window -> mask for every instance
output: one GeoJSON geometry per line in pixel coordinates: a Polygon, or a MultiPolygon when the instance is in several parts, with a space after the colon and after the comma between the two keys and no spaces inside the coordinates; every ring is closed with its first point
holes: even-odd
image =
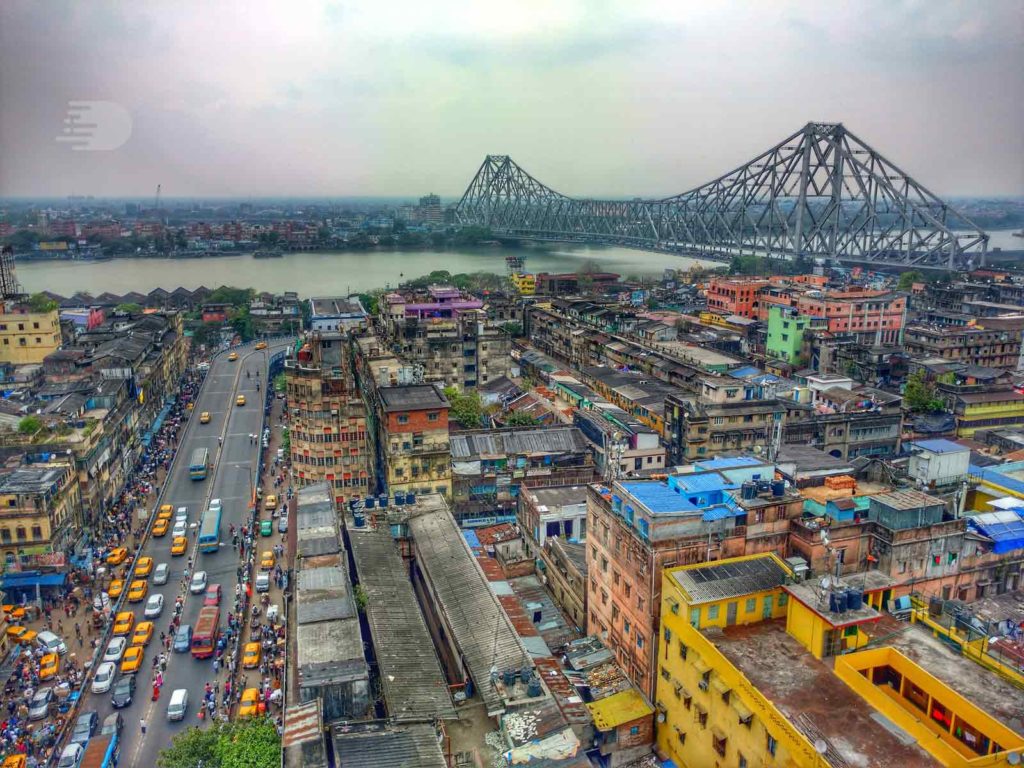
{"type": "Polygon", "coordinates": [[[638,633],[637,636],[636,644],[639,649],[644,649],[645,640],[644,636],[638,633]]]}
{"type": "Polygon", "coordinates": [[[666,643],[670,643],[672,638],[672,633],[670,629],[666,627],[663,632],[666,643]]]}
{"type": "Polygon", "coordinates": [[[620,574],[618,570],[613,570],[613,584],[618,585],[620,581],[620,574]]]}
{"type": "Polygon", "coordinates": [[[738,768],[748,768],[748,764],[746,758],[742,754],[738,754],[738,768]]]}
{"type": "Polygon", "coordinates": [[[632,726],[630,729],[630,735],[638,735],[639,733],[639,726],[632,726]]]}
{"type": "Polygon", "coordinates": [[[35,524],[32,528],[32,536],[34,540],[39,540],[43,539],[43,534],[41,526],[35,524]]]}
{"type": "Polygon", "coordinates": [[[679,642],[679,653],[681,658],[685,660],[687,658],[688,650],[688,646],[680,640],[679,642]]]}
{"type": "Polygon", "coordinates": [[[775,756],[776,754],[778,742],[774,737],[769,734],[766,737],[766,749],[770,755],[775,756]]]}
{"type": "Polygon", "coordinates": [[[788,601],[788,594],[784,591],[779,594],[778,599],[778,605],[780,608],[786,606],[788,601]]]}
{"type": "Polygon", "coordinates": [[[668,669],[664,667],[660,667],[660,673],[662,678],[667,681],[670,680],[670,674],[668,669]]]}
{"type": "Polygon", "coordinates": [[[641,613],[644,611],[645,599],[641,596],[637,596],[637,605],[638,609],[641,613]]]}
{"type": "Polygon", "coordinates": [[[623,582],[624,593],[627,598],[631,596],[631,584],[628,582],[623,582]]]}
{"type": "Polygon", "coordinates": [[[709,621],[713,621],[718,619],[719,615],[719,607],[716,603],[707,607],[707,617],[709,621]]]}
{"type": "Polygon", "coordinates": [[[713,733],[712,736],[714,750],[721,756],[725,756],[726,748],[727,738],[724,734],[720,735],[717,733],[713,733]]]}
{"type": "Polygon", "coordinates": [[[630,633],[631,625],[630,620],[624,620],[623,625],[623,633],[627,635],[630,633]]]}
{"type": "Polygon", "coordinates": [[[399,414],[397,417],[397,423],[402,424],[406,424],[409,422],[409,418],[408,414],[399,414]]]}
{"type": "Polygon", "coordinates": [[[754,613],[756,609],[756,598],[750,598],[746,600],[745,607],[745,612],[749,614],[754,613]]]}

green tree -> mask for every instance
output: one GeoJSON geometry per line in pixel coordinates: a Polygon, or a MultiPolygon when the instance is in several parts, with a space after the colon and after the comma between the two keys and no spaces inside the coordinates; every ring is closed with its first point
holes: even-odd
{"type": "Polygon", "coordinates": [[[208,303],[227,303],[237,308],[248,307],[249,303],[256,293],[253,288],[242,288],[222,286],[212,291],[208,299],[208,303]]]}
{"type": "Polygon", "coordinates": [[[354,599],[357,609],[360,613],[364,613],[368,604],[369,598],[362,584],[356,584],[353,590],[354,599]]]}
{"type": "Polygon", "coordinates": [[[217,722],[204,729],[192,727],[176,735],[173,739],[170,747],[161,751],[157,760],[158,768],[196,768],[201,765],[205,768],[275,768],[280,765],[281,747],[280,738],[273,722],[266,717],[253,719],[239,720],[227,723],[217,722]]]}
{"type": "Polygon", "coordinates": [[[523,329],[521,324],[514,322],[507,322],[502,325],[502,329],[506,331],[511,337],[518,337],[523,335],[523,329]]]}
{"type": "Polygon", "coordinates": [[[28,435],[34,434],[42,429],[43,423],[41,419],[38,416],[31,415],[23,417],[19,422],[17,427],[19,434],[28,435]]]}
{"type": "Polygon", "coordinates": [[[58,303],[43,293],[34,293],[28,299],[26,303],[31,311],[37,313],[42,313],[51,312],[58,309],[58,303]]]}
{"type": "Polygon", "coordinates": [[[915,282],[919,282],[922,278],[921,272],[911,270],[900,274],[897,286],[898,290],[908,292],[912,290],[912,287],[915,282]]]}
{"type": "Polygon", "coordinates": [[[250,314],[248,305],[246,305],[236,311],[229,321],[230,324],[243,341],[249,341],[255,337],[254,325],[250,314]]]}
{"type": "Polygon", "coordinates": [[[459,423],[468,428],[478,428],[482,426],[484,410],[480,394],[476,392],[460,393],[456,387],[447,387],[443,392],[451,405],[450,413],[459,423]]]}
{"type": "Polygon", "coordinates": [[[115,308],[115,312],[130,314],[135,314],[143,312],[143,307],[136,303],[123,303],[117,305],[115,308]]]}
{"type": "Polygon", "coordinates": [[[908,376],[903,393],[905,407],[914,412],[936,412],[944,409],[944,403],[942,399],[936,396],[934,385],[925,379],[923,371],[918,370],[908,376]]]}
{"type": "Polygon", "coordinates": [[[516,427],[531,427],[540,425],[539,420],[531,414],[521,411],[512,411],[504,417],[505,426],[516,427]]]}

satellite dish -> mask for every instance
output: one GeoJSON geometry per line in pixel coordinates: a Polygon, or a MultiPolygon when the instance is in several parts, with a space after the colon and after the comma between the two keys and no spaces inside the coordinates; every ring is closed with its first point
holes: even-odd
{"type": "Polygon", "coordinates": [[[664,723],[666,718],[665,713],[661,712],[659,712],[657,716],[657,722],[660,723],[664,723]]]}
{"type": "Polygon", "coordinates": [[[828,743],[823,739],[817,739],[814,743],[815,750],[818,754],[823,755],[827,754],[829,747],[828,743]]]}
{"type": "Polygon", "coordinates": [[[1021,754],[1016,752],[1012,752],[1007,755],[1007,762],[1011,765],[1015,766],[1021,764],[1021,754]]]}

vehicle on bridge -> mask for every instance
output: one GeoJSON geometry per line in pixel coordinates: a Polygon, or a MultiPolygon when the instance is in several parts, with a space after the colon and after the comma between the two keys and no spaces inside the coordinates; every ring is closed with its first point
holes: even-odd
{"type": "Polygon", "coordinates": [[[211,505],[204,513],[198,538],[199,550],[204,553],[216,553],[220,547],[220,540],[222,509],[219,505],[215,506],[211,505]]]}
{"type": "Polygon", "coordinates": [[[236,399],[236,406],[245,406],[246,402],[246,396],[240,394],[236,399]]]}
{"type": "Polygon", "coordinates": [[[173,539],[171,549],[171,556],[179,556],[184,555],[187,549],[187,538],[183,536],[180,536],[173,539]]]}
{"type": "Polygon", "coordinates": [[[209,423],[211,419],[210,413],[206,411],[202,411],[200,418],[200,423],[205,424],[209,423]]]}
{"type": "Polygon", "coordinates": [[[206,606],[201,609],[192,635],[191,650],[193,657],[199,659],[206,659],[213,655],[219,635],[219,625],[220,609],[215,606],[206,606]]]}
{"type": "Polygon", "coordinates": [[[204,447],[195,449],[192,454],[189,469],[189,475],[192,480],[201,480],[206,479],[210,466],[209,450],[204,447]]]}
{"type": "Polygon", "coordinates": [[[238,356],[237,352],[232,351],[234,352],[229,353],[228,358],[229,361],[233,362],[238,360],[238,356]]]}
{"type": "Polygon", "coordinates": [[[256,343],[254,348],[257,350],[267,349],[267,343],[264,341],[260,341],[256,343]]]}
{"type": "Polygon", "coordinates": [[[154,537],[161,537],[167,534],[170,526],[170,522],[169,519],[158,519],[153,526],[152,533],[154,537]]]}

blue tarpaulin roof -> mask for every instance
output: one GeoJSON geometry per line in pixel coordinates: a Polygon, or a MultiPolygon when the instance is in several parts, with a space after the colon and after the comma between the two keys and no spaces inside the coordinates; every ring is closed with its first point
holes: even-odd
{"type": "Polygon", "coordinates": [[[708,522],[715,521],[744,514],[746,513],[742,508],[720,505],[707,509],[702,516],[702,520],[708,522]]]}
{"type": "Polygon", "coordinates": [[[2,589],[12,589],[39,586],[59,586],[64,584],[67,575],[63,573],[53,574],[44,574],[37,572],[23,572],[25,573],[5,574],[2,579],[2,589]]]}
{"type": "Polygon", "coordinates": [[[1019,510],[1001,510],[972,516],[968,518],[969,525],[983,535],[992,539],[994,543],[993,551],[997,554],[1005,553],[1024,548],[1024,521],[1019,510]]]}
{"type": "Polygon", "coordinates": [[[464,537],[471,548],[480,548],[481,545],[476,531],[468,530],[463,530],[462,532],[464,537]]]}

